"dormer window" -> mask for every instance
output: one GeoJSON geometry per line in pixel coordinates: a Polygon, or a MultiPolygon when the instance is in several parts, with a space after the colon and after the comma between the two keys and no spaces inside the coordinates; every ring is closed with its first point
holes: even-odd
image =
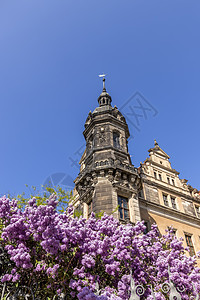
{"type": "Polygon", "coordinates": [[[118,132],[113,132],[113,145],[114,147],[119,149],[120,147],[120,136],[118,132]]]}

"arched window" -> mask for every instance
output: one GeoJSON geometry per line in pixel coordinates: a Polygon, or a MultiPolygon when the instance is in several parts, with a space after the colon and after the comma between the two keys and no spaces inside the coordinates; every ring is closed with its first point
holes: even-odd
{"type": "Polygon", "coordinates": [[[120,136],[118,132],[113,132],[113,145],[114,147],[119,149],[120,147],[120,136]]]}

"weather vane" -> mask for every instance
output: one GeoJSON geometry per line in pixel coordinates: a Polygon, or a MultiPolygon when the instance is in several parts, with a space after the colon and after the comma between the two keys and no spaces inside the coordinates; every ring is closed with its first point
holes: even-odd
{"type": "Polygon", "coordinates": [[[100,78],[103,78],[103,90],[107,90],[105,88],[105,76],[108,74],[103,74],[105,73],[98,75],[100,78]]]}

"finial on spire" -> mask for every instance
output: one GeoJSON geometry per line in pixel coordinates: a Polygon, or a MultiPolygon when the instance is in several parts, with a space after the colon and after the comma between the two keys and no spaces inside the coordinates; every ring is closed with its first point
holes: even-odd
{"type": "Polygon", "coordinates": [[[154,141],[154,145],[157,146],[158,146],[158,144],[155,138],[154,141]]]}
{"type": "Polygon", "coordinates": [[[101,78],[103,78],[103,90],[99,97],[98,96],[98,100],[99,106],[107,106],[107,105],[111,106],[111,102],[112,102],[111,96],[107,93],[105,86],[105,78],[106,74],[99,74],[101,75],[97,75],[101,78]]]}
{"type": "Polygon", "coordinates": [[[103,91],[106,91],[105,84],[105,78],[106,74],[101,74],[97,76],[101,77],[99,78],[103,78],[103,91]]]}

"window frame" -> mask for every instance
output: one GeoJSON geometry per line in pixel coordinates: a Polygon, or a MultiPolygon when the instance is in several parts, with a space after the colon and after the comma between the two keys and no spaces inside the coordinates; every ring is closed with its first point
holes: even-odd
{"type": "Polygon", "coordinates": [[[185,232],[184,235],[185,235],[185,239],[187,247],[189,247],[190,251],[189,252],[190,256],[196,255],[195,253],[194,244],[192,240],[192,234],[185,232]]]}
{"type": "Polygon", "coordinates": [[[151,227],[150,221],[146,220],[142,220],[144,221],[144,225],[146,226],[146,229],[144,229],[143,234],[146,234],[150,231],[151,227]]]}
{"type": "Polygon", "coordinates": [[[200,218],[200,206],[199,206],[195,204],[195,209],[197,217],[198,218],[200,218]]]}
{"type": "Polygon", "coordinates": [[[130,219],[129,201],[129,199],[123,196],[119,195],[118,194],[118,203],[119,209],[118,207],[119,219],[126,221],[124,220],[129,219],[130,219]],[[127,209],[124,205],[125,200],[127,203],[127,209]],[[128,218],[126,215],[125,217],[125,212],[127,212],[128,218]],[[120,199],[121,201],[122,206],[120,206],[120,201],[119,203],[120,199]],[[122,212],[122,216],[121,218],[121,214],[122,212]]]}
{"type": "Polygon", "coordinates": [[[177,206],[176,197],[172,196],[170,196],[170,197],[172,208],[177,210],[177,206]],[[173,203],[173,201],[174,201],[174,202],[173,203]]]}
{"type": "Polygon", "coordinates": [[[113,131],[113,147],[117,149],[120,149],[120,133],[117,131],[113,131]],[[116,141],[115,139],[116,136],[116,141]]]}
{"type": "Polygon", "coordinates": [[[163,193],[163,202],[166,207],[169,207],[169,204],[168,195],[163,193]],[[166,198],[165,199],[165,197],[166,197],[166,198]],[[167,204],[166,205],[166,203],[167,203],[167,204]]]}

